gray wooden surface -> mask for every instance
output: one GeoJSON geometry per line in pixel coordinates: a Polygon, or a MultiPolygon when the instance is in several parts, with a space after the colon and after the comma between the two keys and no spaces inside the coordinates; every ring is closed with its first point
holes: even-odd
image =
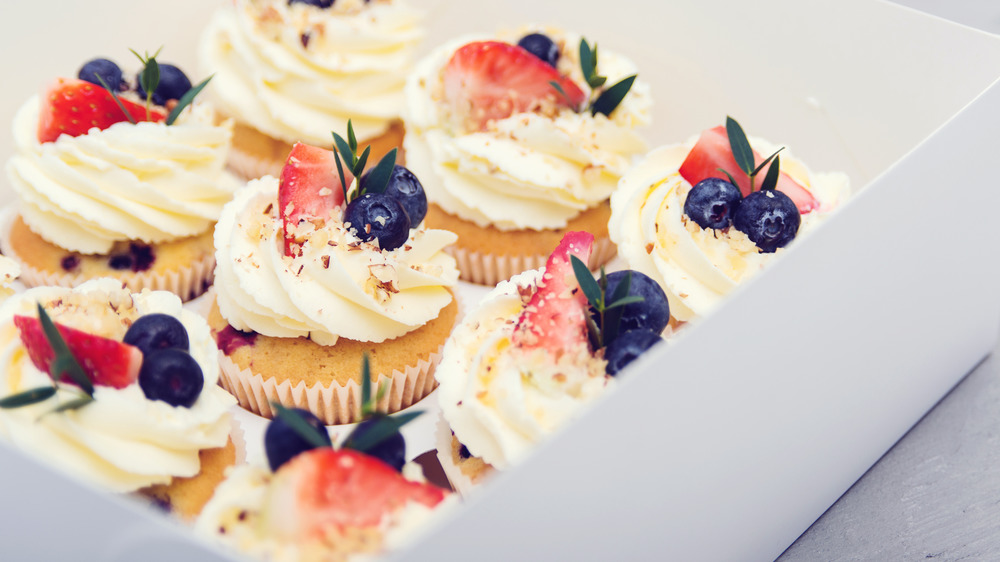
{"type": "MultiPolygon", "coordinates": [[[[1000,560],[1000,342],[991,356],[969,375],[931,411],[779,558],[779,562],[879,560],[1000,560]]],[[[1000,2],[993,0],[895,0],[901,4],[994,33],[1000,33],[1000,2]]]]}

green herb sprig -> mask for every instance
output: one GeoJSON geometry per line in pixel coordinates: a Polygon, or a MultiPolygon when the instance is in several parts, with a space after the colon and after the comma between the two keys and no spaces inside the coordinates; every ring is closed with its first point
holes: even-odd
{"type": "Polygon", "coordinates": [[[348,120],[348,136],[347,141],[334,131],[335,159],[343,191],[345,205],[369,191],[376,193],[383,193],[388,185],[396,160],[397,148],[392,148],[369,172],[364,185],[361,184],[361,177],[370,154],[371,147],[367,145],[359,158],[357,154],[358,144],[351,120],[348,120]],[[348,186],[341,159],[342,157],[350,172],[358,182],[358,189],[352,193],[348,192],[348,186]]]}
{"type": "Polygon", "coordinates": [[[101,86],[109,92],[116,103],[129,122],[134,125],[136,121],[131,112],[126,109],[119,96],[117,91],[111,88],[103,78],[95,72],[94,77],[100,82],[101,86]]]}
{"type": "MultiPolygon", "coordinates": [[[[601,92],[590,102],[588,109],[593,117],[599,113],[609,116],[620,104],[631,88],[637,76],[634,74],[624,78],[610,87],[602,90],[598,90],[606,83],[607,77],[599,75],[597,70],[598,60],[598,47],[596,43],[592,46],[582,37],[579,47],[579,54],[581,70],[585,79],[593,92],[601,92]]],[[[561,88],[556,88],[561,92],[561,88]]]]}
{"type": "Polygon", "coordinates": [[[273,401],[271,405],[275,412],[276,418],[280,419],[286,424],[296,433],[312,446],[316,448],[329,447],[331,443],[329,436],[321,434],[319,430],[310,424],[296,411],[285,407],[281,404],[273,401]]]}
{"type": "Polygon", "coordinates": [[[52,386],[37,387],[0,399],[0,409],[13,409],[27,406],[42,402],[56,395],[59,382],[67,377],[77,385],[83,394],[59,406],[49,413],[61,412],[76,409],[93,402],[94,385],[69,348],[58,329],[41,305],[37,303],[37,311],[44,335],[53,351],[54,357],[50,364],[49,373],[52,380],[52,386]]]}
{"type": "Polygon", "coordinates": [[[631,283],[631,272],[628,272],[609,297],[607,293],[608,280],[605,271],[601,266],[599,279],[595,280],[586,264],[574,255],[570,257],[575,276],[588,301],[597,313],[598,321],[589,315],[587,320],[591,343],[594,349],[604,348],[605,343],[613,340],[617,337],[625,305],[644,301],[643,297],[629,294],[631,283]]]}
{"type": "Polygon", "coordinates": [[[195,97],[205,88],[214,76],[214,74],[209,76],[195,86],[190,89],[180,98],[175,106],[170,112],[165,121],[166,126],[174,125],[173,124],[184,109],[193,102],[195,97]]]}
{"type": "MultiPolygon", "coordinates": [[[[755,191],[755,178],[763,168],[773,161],[767,172],[759,190],[775,190],[780,172],[780,160],[778,153],[782,151],[784,147],[778,149],[760,164],[756,165],[753,151],[743,129],[737,121],[731,117],[727,115],[726,130],[732,153],[737,164],[744,173],[748,176],[750,184],[750,192],[755,191]]],[[[733,185],[738,185],[737,181],[726,171],[719,168],[729,179],[733,185]]]]}
{"type": "MultiPolygon", "coordinates": [[[[160,69],[156,58],[162,50],[162,46],[152,55],[141,55],[133,49],[129,49],[139,60],[143,65],[143,70],[139,73],[138,82],[146,93],[146,119],[151,120],[152,97],[160,82],[160,69]]],[[[184,109],[192,103],[197,95],[204,89],[215,75],[210,75],[185,93],[170,112],[165,121],[166,126],[173,125],[184,109]]],[[[135,121],[122,105],[116,93],[112,92],[113,97],[134,125],[135,121]]],[[[110,91],[106,83],[101,80],[103,86],[110,91]]]]}

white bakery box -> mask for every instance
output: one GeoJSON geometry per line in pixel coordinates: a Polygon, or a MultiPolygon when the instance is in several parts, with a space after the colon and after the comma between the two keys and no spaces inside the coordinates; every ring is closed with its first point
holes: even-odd
{"type": "MultiPolygon", "coordinates": [[[[420,560],[666,560],[768,560],[777,556],[994,347],[1000,323],[995,217],[1000,204],[997,163],[1000,148],[1000,39],[882,1],[725,0],[570,2],[423,0],[430,10],[428,46],[465,32],[533,21],[556,23],[633,58],[655,93],[655,125],[647,132],[652,146],[682,140],[733,115],[753,134],[787,144],[815,170],[843,170],[851,177],[856,195],[830,220],[678,341],[641,359],[613,392],[516,470],[508,473],[398,558],[420,560]]],[[[0,444],[0,560],[222,560],[227,558],[163,517],[122,499],[88,489],[0,444]]],[[[5,2],[0,10],[0,50],[5,56],[0,111],[6,128],[19,104],[53,77],[75,73],[78,65],[94,55],[129,60],[127,49],[165,49],[161,58],[194,69],[194,41],[208,12],[225,1],[179,0],[167,3],[144,0],[52,0],[45,2],[5,2]]],[[[11,153],[10,136],[0,133],[0,158],[11,153]]]]}

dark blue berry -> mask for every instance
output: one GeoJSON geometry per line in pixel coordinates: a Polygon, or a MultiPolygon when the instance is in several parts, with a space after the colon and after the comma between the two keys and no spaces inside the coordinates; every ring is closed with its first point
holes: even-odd
{"type": "Polygon", "coordinates": [[[181,322],[173,316],[160,313],[151,313],[143,316],[136,320],[127,331],[123,339],[124,343],[135,346],[140,349],[144,356],[158,350],[172,348],[187,351],[189,347],[189,339],[187,331],[181,322]]]}
{"type": "MultiPolygon", "coordinates": [[[[180,98],[191,89],[192,85],[185,73],[175,66],[170,64],[159,63],[159,82],[152,96],[152,102],[157,105],[164,106],[168,100],[180,98]]],[[[143,88],[140,80],[137,77],[137,93],[145,100],[146,94],[143,88]]]]}
{"type": "Polygon", "coordinates": [[[785,194],[776,190],[764,190],[750,193],[734,214],[733,224],[736,229],[745,233],[764,253],[772,253],[778,248],[786,246],[796,235],[801,222],[801,216],[794,202],[785,194]]]}
{"type": "Polygon", "coordinates": [[[116,270],[123,270],[132,269],[134,261],[130,254],[118,254],[110,256],[108,263],[110,268],[116,270]]]}
{"type": "MultiPolygon", "coordinates": [[[[410,220],[411,226],[418,225],[426,215],[427,209],[427,199],[422,185],[416,176],[405,167],[397,164],[392,171],[384,193],[398,200],[403,206],[410,220]]],[[[361,178],[361,185],[365,188],[368,175],[367,171],[361,178]]]]}
{"type": "Polygon", "coordinates": [[[518,45],[548,64],[553,67],[556,67],[560,54],[559,50],[555,43],[546,35],[539,33],[532,33],[519,40],[518,45]]]}
{"type": "Polygon", "coordinates": [[[381,250],[393,250],[403,245],[409,237],[410,220],[402,204],[397,200],[389,195],[376,193],[367,193],[349,203],[345,211],[344,222],[349,223],[360,239],[365,242],[377,239],[381,250]]]}
{"type": "Polygon", "coordinates": [[[299,3],[313,6],[321,8],[328,8],[333,5],[335,0],[288,0],[288,5],[299,3]]]}
{"type": "Polygon", "coordinates": [[[180,349],[160,349],[145,355],[139,375],[139,384],[146,397],[151,400],[161,400],[171,405],[189,407],[196,402],[204,386],[204,378],[201,368],[190,354],[180,349]]]}
{"type": "MultiPolygon", "coordinates": [[[[264,439],[265,453],[270,467],[274,472],[285,463],[301,453],[317,447],[306,440],[281,417],[276,417],[268,425],[265,431],[264,439]]],[[[292,408],[290,412],[297,414],[308,424],[317,430],[320,436],[325,440],[326,446],[332,446],[328,433],[322,422],[312,413],[304,409],[292,408]]]]}
{"type": "Polygon", "coordinates": [[[616,375],[635,359],[662,340],[658,333],[647,330],[631,330],[623,333],[605,348],[605,358],[607,362],[606,372],[610,375],[616,375]]]}
{"type": "MultiPolygon", "coordinates": [[[[370,456],[376,457],[395,469],[401,472],[405,461],[405,440],[398,430],[372,447],[362,452],[370,456]]],[[[375,414],[374,416],[364,420],[357,425],[344,442],[346,447],[350,448],[352,443],[356,441],[366,434],[386,417],[384,414],[375,414]]]]}
{"type": "MultiPolygon", "coordinates": [[[[631,277],[628,296],[641,296],[644,301],[624,305],[618,333],[634,330],[644,329],[659,334],[666,328],[670,317],[669,305],[665,292],[655,280],[640,272],[632,270],[611,272],[607,277],[608,284],[606,294],[609,300],[614,293],[618,286],[625,278],[627,274],[631,272],[631,277]]],[[[611,342],[605,341],[605,345],[611,342]]]]}
{"type": "Polygon", "coordinates": [[[81,68],[78,73],[78,78],[103,87],[100,80],[103,80],[111,90],[116,92],[122,90],[123,80],[123,74],[119,66],[111,60],[101,58],[97,58],[87,62],[81,68]]]}
{"type": "Polygon", "coordinates": [[[728,227],[732,224],[733,216],[740,205],[743,198],[739,188],[727,181],[717,178],[707,178],[697,183],[688,194],[684,204],[684,213],[702,228],[723,229],[728,227]]]}
{"type": "Polygon", "coordinates": [[[71,254],[64,257],[61,261],[61,267],[66,271],[74,271],[80,264],[80,258],[76,255],[71,254]]]}

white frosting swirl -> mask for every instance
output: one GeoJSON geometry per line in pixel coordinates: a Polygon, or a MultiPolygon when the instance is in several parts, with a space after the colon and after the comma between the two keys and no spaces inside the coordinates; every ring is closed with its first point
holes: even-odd
{"type": "Polygon", "coordinates": [[[400,0],[376,0],[369,3],[358,0],[339,0],[330,8],[322,9],[301,3],[289,5],[286,0],[236,0],[235,6],[219,9],[203,34],[198,55],[204,71],[217,73],[208,89],[223,112],[271,136],[290,143],[300,141],[327,146],[331,141],[330,131],[344,131],[350,118],[359,139],[373,138],[384,132],[392,120],[400,118],[403,104],[402,88],[413,61],[414,51],[423,36],[421,13],[400,0]]]}
{"type": "Polygon", "coordinates": [[[215,232],[217,266],[215,276],[220,312],[234,328],[276,337],[309,337],[321,345],[334,345],[340,336],[359,341],[379,342],[404,335],[434,319],[453,298],[448,288],[456,283],[458,275],[455,259],[441,251],[456,240],[456,236],[447,230],[411,229],[408,241],[396,250],[380,251],[375,243],[362,243],[337,220],[331,220],[324,226],[308,233],[301,256],[293,258],[284,255],[282,223],[277,206],[278,179],[266,176],[248,183],[224,209],[215,232]]]}
{"type": "MultiPolygon", "coordinates": [[[[504,230],[562,228],[577,214],[607,199],[636,156],[646,151],[646,143],[634,132],[636,127],[649,124],[652,101],[649,85],[637,78],[627,96],[610,117],[562,108],[554,117],[533,113],[519,113],[490,123],[486,131],[468,132],[450,116],[448,104],[443,101],[443,69],[459,46],[489,37],[464,37],[439,47],[417,64],[406,85],[406,135],[404,142],[408,167],[421,178],[429,199],[448,212],[482,226],[491,225],[504,230]]],[[[557,69],[574,80],[589,97],[590,91],[581,75],[578,52],[580,36],[550,28],[543,29],[562,49],[557,69]]],[[[637,72],[632,62],[609,50],[601,49],[598,71],[612,83],[637,72]]],[[[522,33],[503,34],[500,39],[515,42],[522,33]]]]}
{"type": "Polygon", "coordinates": [[[544,269],[527,271],[501,283],[490,292],[478,308],[468,313],[452,333],[445,345],[442,360],[434,373],[440,385],[438,393],[443,415],[458,439],[472,453],[498,469],[507,469],[525,457],[535,445],[579,414],[586,404],[602,393],[612,380],[605,375],[605,361],[592,356],[588,350],[578,355],[565,354],[556,362],[546,350],[526,351],[511,344],[511,337],[518,317],[524,308],[521,292],[537,285],[544,269]]]}
{"type": "Polygon", "coordinates": [[[222,207],[240,184],[224,167],[231,143],[231,123],[215,124],[214,110],[207,104],[196,104],[169,127],[162,123],[117,123],[103,130],[93,129],[81,136],[62,135],[54,142],[40,143],[37,138],[39,100],[36,95],[21,107],[14,119],[13,132],[17,152],[7,163],[6,170],[12,186],[20,199],[20,212],[30,228],[48,241],[63,248],[87,254],[108,253],[116,241],[138,240],[152,244],[205,233],[217,219],[222,207]]]}
{"type": "MultiPolygon", "coordinates": [[[[609,224],[610,237],[629,266],[657,280],[667,294],[672,316],[681,322],[703,316],[715,308],[736,285],[760,271],[773,259],[777,259],[787,250],[783,247],[772,253],[760,253],[756,245],[743,233],[731,228],[726,231],[703,229],[683,215],[683,207],[691,185],[679,174],[678,169],[694,145],[694,139],[686,143],[661,147],[654,150],[622,179],[617,190],[611,197],[612,215],[609,224]]],[[[842,173],[812,173],[786,149],[781,152],[781,169],[806,188],[820,203],[819,209],[803,215],[796,240],[805,235],[848,197],[850,190],[847,176],[842,173]]],[[[765,141],[751,138],[752,146],[769,155],[775,147],[765,141]]]]}
{"type": "Polygon", "coordinates": [[[54,321],[97,334],[120,338],[135,319],[147,313],[162,312],[178,318],[189,332],[190,352],[201,368],[205,379],[203,391],[191,408],[171,406],[165,402],[147,399],[137,382],[121,389],[97,385],[93,402],[74,410],[51,414],[56,407],[81,395],[64,383],[54,398],[23,408],[0,410],[0,435],[22,449],[89,481],[118,492],[127,492],[155,484],[169,483],[173,477],[192,477],[200,472],[199,450],[225,446],[231,426],[230,408],[237,401],[218,385],[217,349],[204,318],[183,309],[178,296],[162,291],[131,294],[117,281],[104,278],[88,282],[75,289],[36,287],[5,301],[0,310],[0,397],[51,384],[51,378],[33,365],[20,339],[12,318],[16,314],[36,317],[36,301],[44,306],[54,321]]]}

